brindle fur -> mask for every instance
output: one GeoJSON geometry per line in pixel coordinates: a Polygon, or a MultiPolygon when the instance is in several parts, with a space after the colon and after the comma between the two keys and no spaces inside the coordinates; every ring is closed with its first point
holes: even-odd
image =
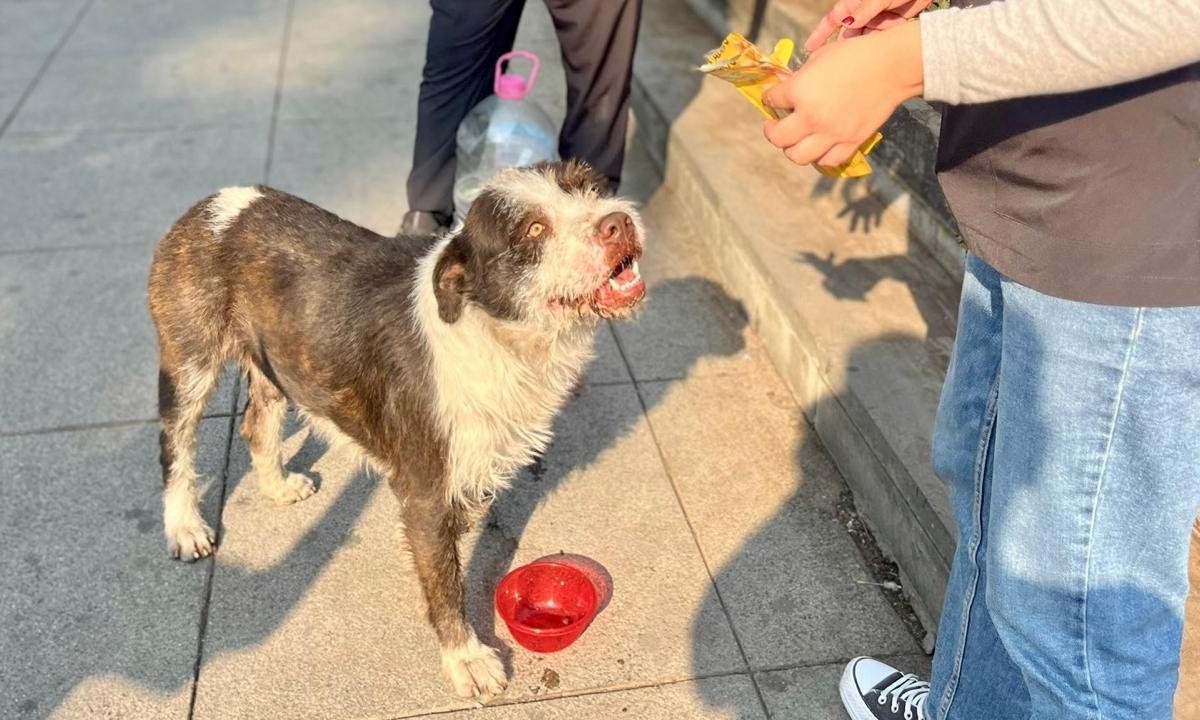
{"type": "MultiPolygon", "coordinates": [[[[304,201],[271,188],[258,187],[260,195],[214,231],[209,197],[186,212],[159,243],[150,273],[149,299],[160,347],[161,465],[168,492],[190,489],[194,439],[203,411],[225,362],[238,362],[248,379],[249,399],[241,429],[261,485],[285,495],[279,432],[288,402],[350,437],[384,475],[401,503],[405,534],[428,606],[428,616],[444,649],[462,647],[475,637],[464,615],[463,582],[457,545],[472,512],[449,491],[448,441],[435,418],[435,389],[430,373],[430,352],[412,310],[418,262],[437,248],[437,237],[383,238],[304,201]]],[[[503,211],[501,194],[488,190],[472,207],[463,230],[446,246],[434,270],[438,316],[452,324],[471,302],[499,320],[520,320],[522,312],[513,290],[539,261],[539,246],[523,242],[522,233],[538,209],[519,217],[503,211]]],[[[603,181],[583,164],[546,167],[564,192],[576,192],[603,181]]],[[[212,544],[199,543],[196,555],[206,555],[212,544]]]]}

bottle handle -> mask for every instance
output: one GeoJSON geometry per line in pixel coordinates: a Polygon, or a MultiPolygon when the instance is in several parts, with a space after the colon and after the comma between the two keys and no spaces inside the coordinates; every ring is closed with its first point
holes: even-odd
{"type": "Polygon", "coordinates": [[[532,63],[532,67],[528,76],[526,83],[527,91],[531,91],[536,80],[540,66],[540,60],[534,53],[521,50],[514,50],[500,56],[496,62],[494,74],[494,89],[498,90],[502,73],[503,64],[507,61],[516,58],[523,58],[528,60],[532,63]]]}

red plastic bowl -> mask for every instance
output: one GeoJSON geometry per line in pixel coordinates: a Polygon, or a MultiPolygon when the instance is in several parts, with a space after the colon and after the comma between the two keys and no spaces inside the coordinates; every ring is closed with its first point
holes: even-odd
{"type": "Polygon", "coordinates": [[[572,644],[583,633],[597,613],[597,595],[595,587],[584,573],[572,566],[548,561],[536,561],[512,571],[501,580],[495,592],[495,606],[514,639],[522,646],[534,652],[549,653],[561,650],[572,644]]]}

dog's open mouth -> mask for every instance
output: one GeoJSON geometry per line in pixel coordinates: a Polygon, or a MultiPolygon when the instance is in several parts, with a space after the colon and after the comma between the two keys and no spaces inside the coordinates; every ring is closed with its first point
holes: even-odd
{"type": "Polygon", "coordinates": [[[596,289],[590,299],[592,307],[603,314],[619,312],[632,307],[642,300],[646,292],[645,282],[639,271],[637,255],[631,254],[626,256],[615,266],[606,282],[596,289]]]}
{"type": "Polygon", "coordinates": [[[550,306],[554,308],[582,311],[588,309],[603,317],[612,317],[626,314],[639,304],[646,294],[646,285],[637,263],[641,253],[639,249],[623,257],[612,269],[607,279],[589,295],[583,295],[572,297],[560,297],[551,301],[550,306]]]}

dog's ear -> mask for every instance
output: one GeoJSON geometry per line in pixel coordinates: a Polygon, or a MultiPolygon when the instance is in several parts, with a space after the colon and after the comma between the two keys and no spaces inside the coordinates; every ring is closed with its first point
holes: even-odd
{"type": "Polygon", "coordinates": [[[458,320],[462,313],[470,278],[465,243],[461,241],[461,237],[457,237],[447,245],[436,263],[433,275],[434,293],[438,308],[439,317],[446,323],[452,323],[458,320]]]}

